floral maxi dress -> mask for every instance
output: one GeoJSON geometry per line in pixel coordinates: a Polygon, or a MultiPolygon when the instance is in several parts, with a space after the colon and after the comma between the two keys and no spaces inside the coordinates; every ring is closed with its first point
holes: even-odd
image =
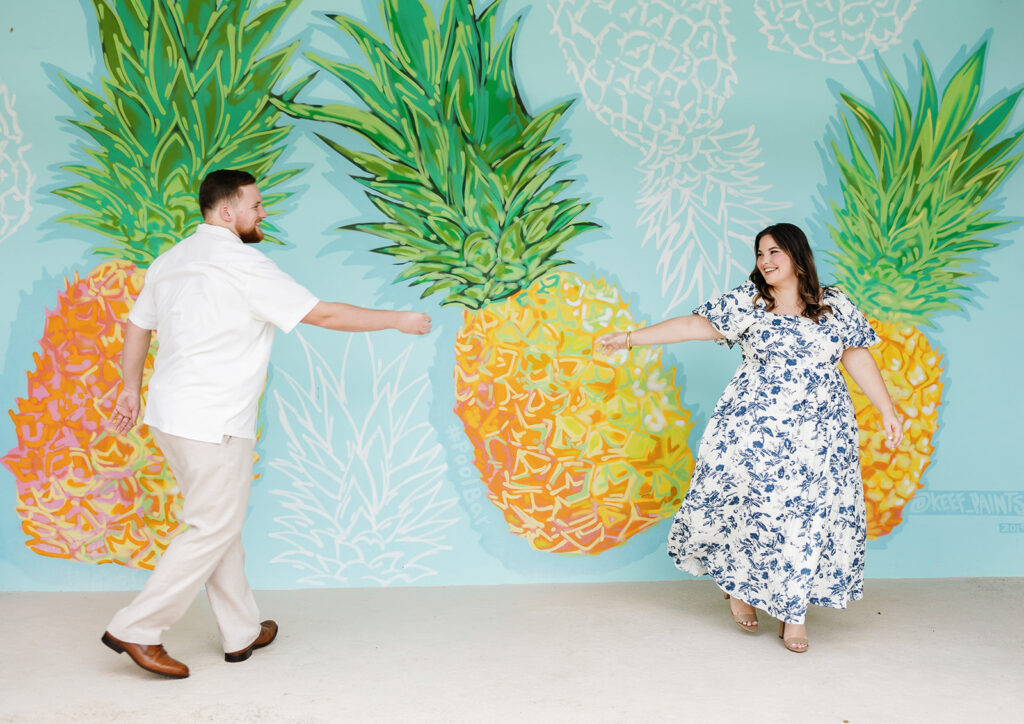
{"type": "Polygon", "coordinates": [[[725,591],[783,621],[802,624],[808,604],[840,608],[862,597],[866,520],[858,453],[858,432],[849,391],[837,365],[846,348],[872,346],[880,340],[863,315],[839,289],[825,287],[822,300],[834,310],[816,322],[804,317],[777,315],[751,303],[757,291],[751,281],[693,310],[725,336],[721,344],[740,344],[744,359],[721,397],[703,435],[690,488],[672,524],[667,551],[680,569],[695,575],[708,574],[725,591]]]}

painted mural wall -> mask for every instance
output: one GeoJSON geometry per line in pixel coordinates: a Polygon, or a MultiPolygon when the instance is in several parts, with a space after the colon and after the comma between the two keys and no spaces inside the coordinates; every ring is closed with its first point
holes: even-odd
{"type": "Polygon", "coordinates": [[[430,337],[342,335],[308,327],[278,338],[262,403],[255,480],[245,538],[251,582],[261,588],[677,579],[664,547],[669,521],[686,492],[700,434],[740,355],[706,342],[597,355],[595,337],[677,315],[744,280],[753,262],[752,236],[767,223],[790,220],[808,230],[824,282],[839,284],[868,316],[884,342],[873,351],[905,423],[905,442],[891,454],[865,397],[855,392],[869,524],[868,576],[1024,576],[1024,481],[1015,454],[1023,394],[1014,379],[1024,347],[1017,279],[1024,266],[1022,67],[1024,4],[946,0],[427,0],[284,0],[41,0],[0,9],[0,408],[0,590],[137,588],[178,528],[181,494],[147,427],[119,437],[104,425],[117,392],[124,321],[150,262],[198,223],[194,189],[212,168],[243,167],[258,176],[271,219],[265,253],[322,298],[370,306],[428,311],[436,321],[430,337]]]}

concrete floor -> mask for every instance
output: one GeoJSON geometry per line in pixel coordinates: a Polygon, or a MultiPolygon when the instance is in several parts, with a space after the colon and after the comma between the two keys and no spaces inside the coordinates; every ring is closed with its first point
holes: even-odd
{"type": "Polygon", "coordinates": [[[865,599],[844,612],[813,608],[808,617],[810,651],[799,655],[784,651],[775,622],[761,613],[761,634],[742,633],[729,619],[727,603],[708,581],[441,588],[349,589],[256,592],[263,614],[282,625],[278,640],[243,664],[225,664],[204,598],[166,636],[167,651],[191,667],[190,679],[172,680],[151,676],[98,641],[109,618],[133,593],[0,593],[0,721],[44,723],[181,722],[582,722],[776,722],[795,723],[1011,722],[1024,720],[1024,627],[1013,624],[1024,597],[1024,579],[868,580],[865,599]]]}

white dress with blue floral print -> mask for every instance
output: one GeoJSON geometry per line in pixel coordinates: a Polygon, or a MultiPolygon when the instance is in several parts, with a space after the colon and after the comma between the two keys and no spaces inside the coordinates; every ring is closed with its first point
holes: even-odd
{"type": "Polygon", "coordinates": [[[825,287],[822,300],[834,310],[816,322],[804,317],[774,314],[751,304],[757,289],[750,281],[694,310],[725,336],[720,344],[740,344],[744,359],[721,397],[703,435],[689,491],[673,522],[667,550],[681,570],[697,575],[709,574],[722,589],[788,623],[802,623],[808,604],[840,608],[862,597],[866,522],[858,452],[858,431],[849,392],[837,365],[846,348],[872,346],[880,340],[863,315],[839,289],[825,287]]]}

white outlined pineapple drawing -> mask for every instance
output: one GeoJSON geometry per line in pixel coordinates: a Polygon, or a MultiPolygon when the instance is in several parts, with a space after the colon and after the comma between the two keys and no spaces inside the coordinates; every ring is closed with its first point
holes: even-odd
{"type": "Polygon", "coordinates": [[[668,0],[553,0],[550,7],[556,19],[552,29],[568,62],[568,70],[581,89],[587,109],[625,141],[643,149],[659,144],[652,136],[672,132],[691,125],[702,126],[716,119],[738,80],[732,66],[735,59],[732,48],[735,38],[728,32],[727,5],[721,0],[687,4],[668,0]]]}
{"type": "Polygon", "coordinates": [[[749,271],[749,238],[770,220],[770,213],[785,207],[763,198],[770,187],[757,181],[759,148],[754,127],[737,130],[724,129],[719,117],[737,82],[732,47],[735,39],[728,30],[729,6],[721,0],[689,4],[664,0],[554,0],[551,6],[556,21],[553,26],[570,71],[582,91],[587,108],[616,135],[642,151],[638,168],[644,176],[637,202],[644,231],[643,244],[653,243],[659,252],[657,267],[666,314],[730,288],[749,271]]]}
{"type": "Polygon", "coordinates": [[[666,313],[680,310],[734,286],[750,272],[750,239],[771,220],[771,214],[787,205],[768,201],[763,197],[772,187],[758,182],[758,170],[764,165],[758,159],[760,150],[753,126],[732,132],[723,130],[721,121],[705,127],[692,129],[651,150],[639,166],[644,178],[637,203],[641,211],[639,220],[645,228],[643,244],[653,242],[660,253],[657,267],[666,313]]]}
{"type": "Polygon", "coordinates": [[[19,125],[17,115],[14,109],[15,98],[4,84],[0,84],[0,243],[12,234],[28,219],[32,211],[31,200],[31,190],[35,181],[35,177],[25,158],[25,153],[31,146],[24,143],[24,135],[19,125]]]}
{"type": "Polygon", "coordinates": [[[350,336],[339,368],[330,364],[299,334],[307,366],[304,380],[277,369],[284,382],[273,394],[277,417],[287,441],[288,455],[271,460],[270,466],[288,478],[290,486],[270,492],[281,499],[285,513],[274,518],[280,527],[270,535],[288,545],[272,562],[290,564],[300,571],[299,583],[318,585],[343,583],[408,584],[437,572],[425,563],[427,558],[450,547],[445,544],[445,529],[457,522],[456,498],[443,495],[447,468],[442,446],[428,420],[428,375],[415,369],[411,344],[397,355],[378,354],[368,334],[350,336]]]}
{"type": "Polygon", "coordinates": [[[755,0],[754,10],[761,23],[761,31],[768,39],[769,49],[815,60],[838,64],[853,63],[899,43],[906,23],[916,8],[919,0],[755,0]]]}

